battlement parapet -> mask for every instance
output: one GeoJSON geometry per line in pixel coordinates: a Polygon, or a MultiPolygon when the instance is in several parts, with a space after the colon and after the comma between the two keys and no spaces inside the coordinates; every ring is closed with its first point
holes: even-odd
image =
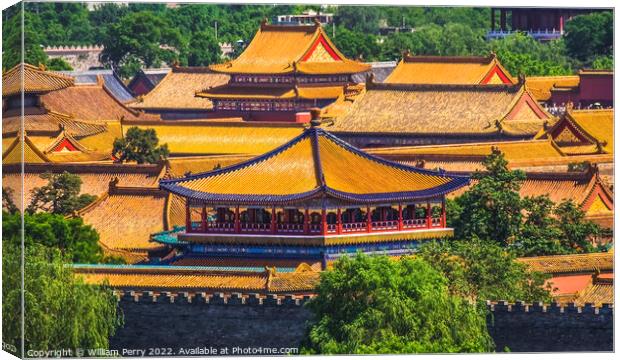
{"type": "Polygon", "coordinates": [[[259,306],[268,306],[301,307],[315,295],[277,294],[243,293],[235,292],[230,293],[216,292],[212,293],[200,292],[196,293],[188,292],[164,292],[142,291],[132,291],[114,290],[114,294],[120,302],[129,302],[143,304],[164,303],[183,305],[225,305],[236,306],[240,305],[259,306]]]}
{"type": "Polygon", "coordinates": [[[600,306],[596,306],[590,302],[582,305],[571,302],[567,303],[563,303],[553,302],[549,304],[545,304],[541,302],[527,303],[520,301],[512,303],[505,301],[486,301],[487,306],[492,313],[498,313],[502,312],[509,313],[530,313],[567,314],[574,313],[572,314],[605,315],[613,315],[613,304],[601,304],[600,306]]]}

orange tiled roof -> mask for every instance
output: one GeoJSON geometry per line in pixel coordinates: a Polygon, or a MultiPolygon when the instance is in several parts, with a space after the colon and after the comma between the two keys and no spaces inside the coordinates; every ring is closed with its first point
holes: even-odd
{"type": "Polygon", "coordinates": [[[552,118],[531,97],[522,84],[512,85],[449,85],[379,84],[369,83],[366,92],[356,100],[347,114],[337,120],[330,130],[336,132],[416,134],[499,134],[525,136],[534,136],[552,118]]]}
{"type": "Polygon", "coordinates": [[[41,68],[26,64],[18,64],[3,74],[2,81],[2,97],[18,94],[22,91],[26,93],[42,93],[62,89],[68,87],[73,86],[74,82],[73,77],[53,72],[47,71],[41,68]]]}
{"type": "Polygon", "coordinates": [[[51,162],[51,160],[31,141],[27,135],[23,135],[23,143],[22,140],[22,136],[19,132],[16,137],[11,142],[6,149],[3,149],[2,161],[3,165],[7,164],[30,163],[42,163],[51,162]]]}
{"type": "Polygon", "coordinates": [[[110,189],[108,193],[102,196],[94,203],[79,211],[79,215],[84,219],[85,223],[92,225],[99,233],[101,242],[106,248],[130,251],[145,251],[160,248],[158,244],[150,242],[150,234],[166,230],[165,204],[167,196],[156,189],[150,188],[127,188],[110,189]]]}
{"type": "Polygon", "coordinates": [[[369,153],[381,156],[404,156],[427,155],[444,155],[448,156],[452,155],[465,156],[487,156],[491,154],[493,148],[498,148],[504,155],[506,160],[510,161],[517,160],[522,160],[534,158],[548,158],[563,157],[562,152],[548,140],[527,140],[525,141],[514,141],[459,144],[399,147],[367,149],[369,153]]]}
{"type": "Polygon", "coordinates": [[[126,120],[159,120],[158,116],[147,114],[142,114],[135,110],[131,109],[111,95],[102,83],[100,84],[87,84],[72,86],[56,91],[50,92],[41,96],[42,104],[47,108],[54,111],[69,115],[80,120],[101,122],[114,120],[118,121],[122,118],[126,120]]]}
{"type": "Polygon", "coordinates": [[[136,102],[130,104],[130,107],[137,109],[148,109],[152,110],[165,109],[204,110],[212,109],[213,105],[208,99],[200,98],[195,96],[196,92],[209,87],[214,87],[226,84],[230,78],[228,75],[215,73],[205,68],[201,68],[173,67],[171,71],[148,93],[136,102]]]}
{"type": "Polygon", "coordinates": [[[586,135],[593,140],[601,143],[603,152],[613,154],[613,147],[614,139],[613,135],[614,129],[614,113],[613,109],[598,109],[596,110],[572,110],[567,113],[567,120],[572,121],[586,135]]]}
{"type": "Polygon", "coordinates": [[[280,273],[273,269],[267,269],[263,272],[249,271],[204,270],[199,268],[179,268],[174,266],[153,268],[127,267],[99,267],[93,266],[89,268],[74,268],[77,275],[83,277],[86,283],[101,283],[106,280],[111,287],[119,289],[129,289],[159,291],[169,290],[174,291],[182,290],[191,291],[228,291],[266,293],[303,293],[312,292],[318,283],[320,273],[303,267],[293,272],[285,273],[280,273]]]}
{"type": "Polygon", "coordinates": [[[100,133],[106,130],[105,124],[87,122],[76,120],[69,116],[41,108],[33,107],[28,107],[24,109],[23,116],[20,109],[12,109],[4,112],[2,120],[2,131],[3,135],[12,134],[17,132],[23,127],[30,134],[40,134],[53,135],[58,133],[61,127],[73,136],[78,137],[83,137],[100,133]]]}
{"type": "Polygon", "coordinates": [[[540,272],[552,274],[563,273],[572,273],[585,272],[590,273],[597,270],[604,271],[613,270],[613,253],[606,252],[604,253],[592,253],[586,254],[564,255],[543,256],[535,257],[519,258],[518,261],[527,265],[532,269],[540,272]]]}
{"type": "Polygon", "coordinates": [[[308,198],[326,191],[332,196],[345,198],[351,201],[365,201],[360,199],[368,197],[389,198],[398,194],[399,198],[406,197],[429,196],[462,186],[468,179],[449,176],[436,172],[422,170],[393,163],[368,155],[354,148],[321,129],[312,127],[294,139],[274,150],[257,158],[223,169],[160,182],[160,186],[178,195],[191,197],[198,196],[202,201],[211,196],[242,200],[251,198],[264,199],[255,201],[277,202],[300,197],[308,198]]]}
{"type": "Polygon", "coordinates": [[[526,77],[526,86],[537,101],[548,101],[551,97],[551,90],[556,87],[560,87],[564,88],[569,87],[578,87],[580,79],[578,75],[572,76],[550,76],[530,77],[526,77]]]}
{"type": "Polygon", "coordinates": [[[491,83],[503,83],[500,75],[492,74],[493,70],[498,71],[511,82],[515,82],[507,70],[503,68],[493,53],[488,56],[414,56],[406,54],[393,71],[383,82],[388,83],[413,84],[481,84],[485,80],[491,83]]]}
{"type": "MultiPolygon", "coordinates": [[[[271,150],[300,134],[304,130],[300,124],[257,124],[234,122],[220,122],[202,121],[198,122],[186,121],[162,121],[162,122],[149,124],[145,123],[135,125],[143,129],[149,128],[155,130],[161,144],[167,144],[171,154],[188,156],[195,155],[239,155],[246,154],[257,155],[271,150]]],[[[126,131],[129,126],[125,126],[126,131]]]]}
{"type": "Polygon", "coordinates": [[[214,99],[308,99],[335,99],[343,93],[343,86],[315,86],[293,87],[262,87],[230,86],[224,85],[224,86],[208,89],[198,92],[196,96],[214,99]]]}
{"type": "MultiPolygon", "coordinates": [[[[151,187],[157,187],[157,181],[162,170],[160,166],[153,165],[103,164],[62,164],[58,163],[34,164],[25,164],[23,187],[25,204],[29,204],[32,190],[36,187],[47,185],[47,180],[42,179],[39,175],[46,172],[59,173],[66,171],[79,176],[82,181],[80,194],[90,194],[100,197],[106,194],[111,180],[118,177],[120,186],[151,187]]],[[[15,194],[19,193],[22,186],[21,167],[11,168],[4,166],[2,176],[3,186],[13,189],[15,194]]]]}
{"type": "Polygon", "coordinates": [[[613,274],[611,278],[595,278],[589,286],[576,294],[573,300],[578,306],[582,306],[588,303],[594,304],[595,306],[599,306],[602,304],[614,304],[614,299],[613,274]]]}
{"type": "Polygon", "coordinates": [[[239,57],[229,62],[210,66],[213,71],[231,74],[237,73],[246,74],[280,74],[289,73],[324,74],[349,74],[363,72],[370,70],[370,66],[365,64],[347,59],[331,42],[319,24],[312,26],[295,26],[269,25],[263,23],[251,42],[239,57]]]}

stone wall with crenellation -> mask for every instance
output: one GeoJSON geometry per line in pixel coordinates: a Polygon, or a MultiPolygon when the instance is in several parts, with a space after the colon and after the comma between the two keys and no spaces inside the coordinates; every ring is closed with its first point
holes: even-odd
{"type": "MultiPolygon", "coordinates": [[[[222,349],[227,348],[230,355],[243,355],[252,354],[235,352],[262,348],[279,349],[300,347],[307,325],[312,318],[310,311],[302,306],[310,297],[244,295],[238,294],[163,294],[155,297],[152,293],[139,293],[127,292],[121,298],[120,304],[125,318],[125,326],[110,340],[111,349],[117,349],[123,356],[123,349],[145,349],[148,356],[150,349],[162,349],[168,353],[154,353],[150,355],[188,355],[179,353],[180,349],[192,351],[196,348],[217,350],[220,356],[222,349]]],[[[563,351],[613,351],[613,308],[605,304],[601,307],[548,304],[500,303],[489,303],[488,329],[496,344],[497,351],[528,352],[563,351]]],[[[203,352],[194,355],[208,355],[203,352]]],[[[254,355],[267,355],[263,352],[254,355]]]]}

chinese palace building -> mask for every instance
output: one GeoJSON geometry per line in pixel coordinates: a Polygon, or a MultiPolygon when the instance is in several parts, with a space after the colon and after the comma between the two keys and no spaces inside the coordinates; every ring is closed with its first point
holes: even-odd
{"type": "Polygon", "coordinates": [[[384,160],[367,154],[342,141],[319,127],[313,119],[313,125],[291,141],[263,155],[226,168],[160,181],[160,188],[185,199],[185,228],[153,235],[155,241],[174,246],[184,258],[224,257],[295,258],[326,262],[344,253],[371,252],[405,253],[411,251],[420,240],[452,236],[452,229],[446,227],[445,194],[468,184],[468,177],[421,169],[384,160]]]}
{"type": "Polygon", "coordinates": [[[383,82],[387,83],[408,84],[466,84],[470,85],[483,84],[512,84],[516,82],[509,73],[501,64],[493,52],[486,56],[414,56],[405,51],[403,58],[392,72],[383,82]]]}
{"type": "Polygon", "coordinates": [[[306,122],[310,120],[309,109],[315,107],[323,107],[335,101],[353,81],[352,75],[370,71],[369,65],[348,59],[338,50],[325,33],[318,22],[312,25],[269,25],[264,21],[252,41],[239,57],[229,62],[210,66],[212,72],[230,75],[230,80],[226,85],[210,87],[196,93],[196,96],[205,98],[213,102],[214,117],[224,117],[239,116],[246,120],[263,121],[296,121],[306,122]],[[301,112],[305,114],[296,115],[301,112]]]}

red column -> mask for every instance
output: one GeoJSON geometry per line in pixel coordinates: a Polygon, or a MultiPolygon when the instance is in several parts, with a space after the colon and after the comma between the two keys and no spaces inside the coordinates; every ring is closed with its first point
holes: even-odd
{"type": "Polygon", "coordinates": [[[271,233],[274,234],[277,232],[277,215],[275,206],[272,207],[271,227],[271,233]]]}
{"type": "Polygon", "coordinates": [[[431,207],[430,202],[427,202],[427,227],[430,228],[431,228],[432,221],[431,214],[431,207]]]}
{"type": "Polygon", "coordinates": [[[336,220],[337,224],[336,228],[337,230],[337,234],[341,234],[342,232],[342,217],[341,208],[338,207],[337,212],[337,218],[336,220]]]}
{"type": "Polygon", "coordinates": [[[236,206],[235,209],[235,214],[234,223],[235,233],[239,233],[241,232],[240,215],[239,206],[236,206]]]}
{"type": "Polygon", "coordinates": [[[367,226],[367,232],[371,232],[372,230],[372,222],[371,209],[368,205],[367,210],[367,220],[366,218],[367,226]]]}
{"type": "Polygon", "coordinates": [[[402,208],[402,204],[399,204],[398,207],[398,230],[401,231],[403,230],[403,217],[402,208]]]}
{"type": "Polygon", "coordinates": [[[564,24],[564,16],[562,15],[560,15],[559,20],[559,30],[561,34],[563,34],[564,24]]]}
{"type": "Polygon", "coordinates": [[[206,232],[205,233],[208,231],[207,222],[207,217],[206,206],[202,206],[201,217],[201,226],[202,232],[206,232]]]}
{"type": "Polygon", "coordinates": [[[442,207],[441,222],[441,226],[445,228],[446,226],[446,205],[445,198],[443,198],[442,201],[442,207]]]}
{"type": "Polygon", "coordinates": [[[191,227],[191,210],[188,199],[186,199],[186,231],[187,233],[191,232],[192,228],[191,227]]]}
{"type": "Polygon", "coordinates": [[[326,209],[324,208],[322,208],[321,217],[321,234],[325,235],[326,233],[327,235],[328,228],[327,224],[326,209]]]}
{"type": "Polygon", "coordinates": [[[309,209],[307,208],[305,209],[304,218],[304,234],[309,234],[310,232],[310,220],[309,209]]]}

